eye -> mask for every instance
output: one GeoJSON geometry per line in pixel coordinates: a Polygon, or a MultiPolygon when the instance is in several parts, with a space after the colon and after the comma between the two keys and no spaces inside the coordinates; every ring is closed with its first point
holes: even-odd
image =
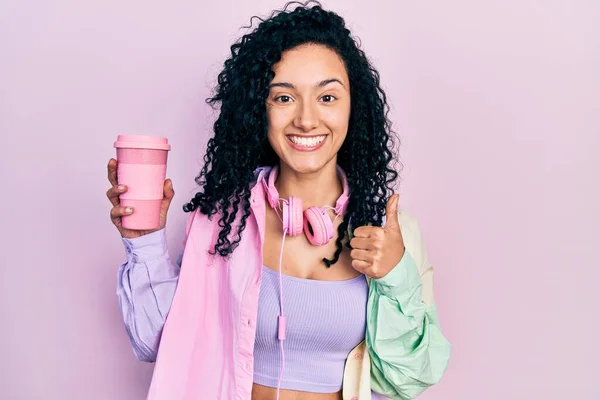
{"type": "Polygon", "coordinates": [[[336,98],[336,97],[332,95],[325,95],[321,98],[323,102],[328,103],[332,102],[337,99],[336,98]]]}
{"type": "Polygon", "coordinates": [[[291,102],[292,98],[291,97],[286,95],[282,95],[275,98],[275,101],[278,102],[284,103],[291,102]]]}

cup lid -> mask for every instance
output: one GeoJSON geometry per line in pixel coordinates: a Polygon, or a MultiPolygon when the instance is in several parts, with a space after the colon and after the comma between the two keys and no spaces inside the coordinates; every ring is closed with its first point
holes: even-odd
{"type": "Polygon", "coordinates": [[[147,149],[170,150],[171,148],[166,137],[153,136],[149,135],[126,134],[122,134],[117,136],[117,141],[114,142],[114,148],[136,148],[147,149]]]}

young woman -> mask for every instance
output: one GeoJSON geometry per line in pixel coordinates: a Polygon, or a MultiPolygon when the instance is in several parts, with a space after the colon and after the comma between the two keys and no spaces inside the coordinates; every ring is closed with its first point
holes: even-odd
{"type": "Polygon", "coordinates": [[[183,208],[190,213],[182,253],[174,265],[169,258],[165,236],[166,214],[174,194],[170,179],[165,181],[160,229],[153,231],[133,231],[122,228],[120,217],[135,212],[119,205],[118,195],[127,190],[116,183],[116,160],[109,160],[108,173],[112,187],[107,194],[112,203],[111,218],[121,234],[127,251],[127,261],[119,268],[118,293],[126,328],[138,359],[156,364],[148,398],[163,400],[190,399],[282,399],[317,400],[382,398],[411,399],[442,378],[452,347],[439,330],[432,289],[433,275],[416,221],[398,210],[398,196],[391,190],[397,176],[393,164],[394,141],[387,114],[386,97],[379,83],[379,76],[338,15],[324,10],[318,4],[305,4],[273,14],[231,47],[231,53],[218,77],[217,93],[207,101],[220,109],[197,182],[201,189],[183,208]]]}

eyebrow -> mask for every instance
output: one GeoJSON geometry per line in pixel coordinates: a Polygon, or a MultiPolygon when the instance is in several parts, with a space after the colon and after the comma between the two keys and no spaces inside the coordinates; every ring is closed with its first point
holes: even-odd
{"type": "MultiPolygon", "coordinates": [[[[345,86],[339,79],[335,78],[331,78],[323,80],[316,85],[316,87],[323,87],[331,83],[335,82],[339,83],[342,87],[346,87],[345,86]]],[[[294,85],[288,82],[276,82],[278,83],[273,83],[269,85],[269,88],[278,87],[282,87],[286,88],[295,89],[294,85]]]]}

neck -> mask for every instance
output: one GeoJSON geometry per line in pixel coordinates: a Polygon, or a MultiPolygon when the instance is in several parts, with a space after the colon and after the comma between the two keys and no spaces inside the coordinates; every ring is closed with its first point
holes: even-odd
{"type": "Polygon", "coordinates": [[[336,166],[336,160],[334,159],[318,171],[310,173],[298,173],[285,164],[280,164],[280,169],[279,174],[275,182],[275,186],[279,192],[280,198],[288,199],[291,196],[299,197],[302,201],[304,211],[312,206],[321,207],[327,206],[334,207],[337,200],[343,192],[343,188],[341,180],[338,176],[336,166]]]}

